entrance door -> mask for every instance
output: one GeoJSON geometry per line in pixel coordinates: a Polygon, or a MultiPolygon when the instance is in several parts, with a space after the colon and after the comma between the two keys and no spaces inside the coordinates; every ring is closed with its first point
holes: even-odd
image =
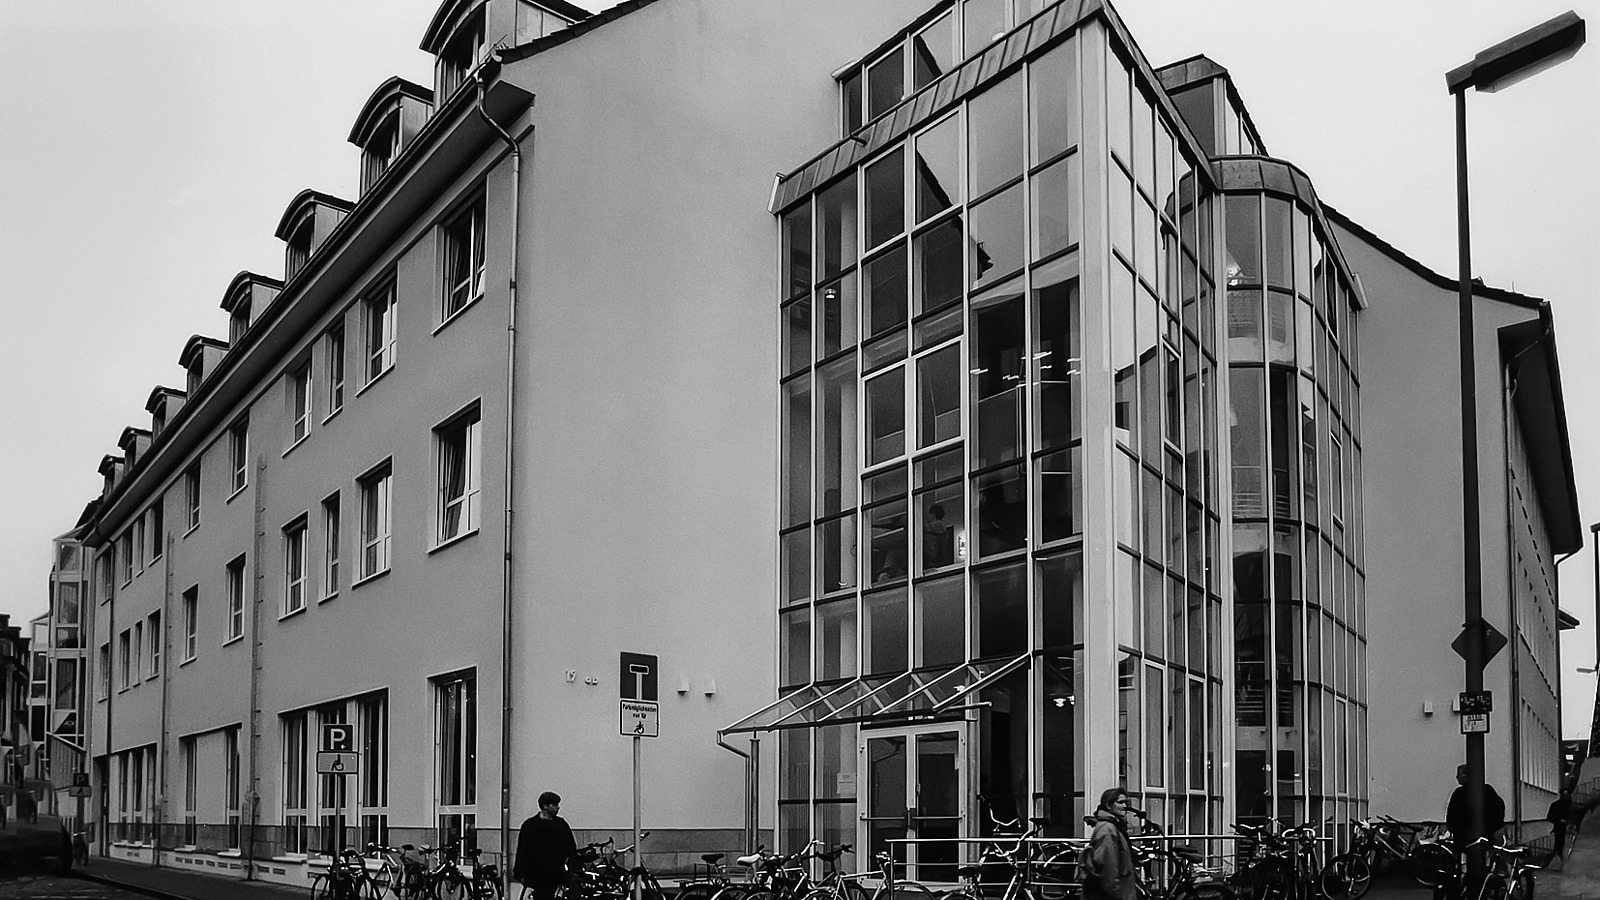
{"type": "Polygon", "coordinates": [[[924,882],[955,882],[957,862],[961,859],[960,846],[953,839],[961,836],[966,807],[966,739],[963,725],[944,724],[892,729],[862,730],[858,771],[864,774],[866,803],[862,805],[861,830],[857,844],[869,849],[865,861],[888,849],[905,867],[897,876],[924,882]],[[916,843],[891,845],[889,841],[907,839],[916,843]]]}

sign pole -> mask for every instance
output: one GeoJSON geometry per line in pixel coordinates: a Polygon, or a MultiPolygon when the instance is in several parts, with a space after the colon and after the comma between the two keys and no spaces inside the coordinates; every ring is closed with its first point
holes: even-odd
{"type": "MultiPolygon", "coordinates": [[[[641,767],[641,750],[642,736],[636,733],[632,738],[633,778],[633,844],[634,868],[641,866],[641,802],[642,790],[641,767]]],[[[641,900],[642,890],[642,878],[633,878],[633,900],[641,900]]]]}

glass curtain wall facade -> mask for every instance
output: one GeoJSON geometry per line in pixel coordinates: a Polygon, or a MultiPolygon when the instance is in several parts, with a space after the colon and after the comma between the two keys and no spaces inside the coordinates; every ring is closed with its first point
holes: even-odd
{"type": "Polygon", "coordinates": [[[1274,817],[1283,825],[1332,820],[1341,831],[1366,813],[1366,659],[1357,340],[1358,319],[1352,292],[1312,201],[1258,187],[1261,181],[1292,184],[1287,165],[1266,160],[1247,160],[1265,175],[1252,188],[1235,192],[1224,182],[1225,258],[1233,525],[1234,753],[1238,821],[1258,823],[1274,817]]]}
{"type": "MultiPolygon", "coordinates": [[[[973,77],[951,73],[968,92],[781,209],[781,516],[778,608],[780,693],[837,689],[856,697],[907,673],[1028,659],[917,728],[864,715],[779,731],[778,844],[795,849],[812,837],[879,850],[887,839],[956,837],[988,829],[978,797],[1000,817],[1047,816],[1055,833],[1076,835],[1101,781],[1120,778],[1168,831],[1214,831],[1222,824],[1227,572],[1218,424],[1221,420],[1211,174],[1156,96],[1148,69],[1132,67],[1099,19],[1090,18],[973,77]],[[1102,763],[1085,759],[1086,697],[1103,696],[1102,763]],[[1086,609],[1099,608],[1116,645],[1085,648],[1086,609]]],[[[924,866],[953,860],[955,851],[916,850],[924,866]]]]}

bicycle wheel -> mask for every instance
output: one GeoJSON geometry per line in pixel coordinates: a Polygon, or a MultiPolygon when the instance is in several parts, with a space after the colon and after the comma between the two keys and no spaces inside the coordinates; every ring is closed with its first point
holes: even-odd
{"type": "Polygon", "coordinates": [[[312,900],[329,900],[328,883],[328,878],[326,874],[320,874],[313,877],[310,887],[310,893],[312,900]]]}
{"type": "Polygon", "coordinates": [[[744,884],[729,884],[716,889],[712,894],[710,900],[747,900],[753,893],[772,893],[759,890],[754,885],[744,884]]]}
{"type": "Polygon", "coordinates": [[[892,886],[885,884],[880,886],[872,895],[872,900],[934,900],[934,892],[924,885],[914,881],[896,880],[892,886]]]}
{"type": "Polygon", "coordinates": [[[451,873],[434,883],[432,897],[436,900],[469,900],[471,893],[471,886],[469,882],[458,874],[451,873]]]}
{"type": "Polygon", "coordinates": [[[1204,883],[1192,885],[1175,893],[1170,900],[1235,900],[1236,895],[1233,890],[1223,883],[1204,883]]]}
{"type": "Polygon", "coordinates": [[[1508,900],[1533,900],[1536,884],[1535,878],[1527,872],[1521,872],[1515,876],[1507,895],[1508,900]]]}
{"type": "Polygon", "coordinates": [[[703,883],[692,883],[681,887],[673,900],[710,900],[717,893],[718,885],[703,883]]]}
{"type": "Polygon", "coordinates": [[[1456,854],[1451,849],[1439,844],[1420,844],[1414,849],[1411,857],[1417,882],[1427,887],[1439,888],[1453,880],[1458,865],[1456,854]]]}
{"type": "Polygon", "coordinates": [[[472,884],[472,900],[501,900],[501,886],[498,878],[482,878],[474,880],[472,884]]]}
{"type": "Polygon", "coordinates": [[[1323,868],[1319,876],[1317,886],[1322,896],[1330,900],[1359,900],[1370,884],[1370,871],[1363,857],[1348,853],[1335,856],[1323,868]]]}

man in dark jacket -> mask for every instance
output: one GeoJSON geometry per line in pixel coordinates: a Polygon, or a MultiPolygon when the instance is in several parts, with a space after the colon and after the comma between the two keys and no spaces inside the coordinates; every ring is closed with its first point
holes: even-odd
{"type": "MultiPolygon", "coordinates": [[[[1470,828],[1470,811],[1466,789],[1467,765],[1458,766],[1456,777],[1459,785],[1452,794],[1447,805],[1446,826],[1457,842],[1464,842],[1470,828]]],[[[1485,835],[1497,841],[1504,827],[1505,803],[1494,788],[1485,781],[1483,794],[1485,835]]]]}
{"type": "Polygon", "coordinates": [[[1119,787],[1104,791],[1095,814],[1083,877],[1084,897],[1088,900],[1135,900],[1137,893],[1136,872],[1127,831],[1126,815],[1129,809],[1126,790],[1119,787]]]}
{"type": "Polygon", "coordinates": [[[561,799],[557,793],[546,791],[538,799],[540,810],[538,814],[525,820],[520,829],[512,873],[513,879],[526,886],[536,900],[553,900],[557,891],[566,881],[569,868],[578,866],[575,839],[567,822],[558,815],[561,799]]]}

